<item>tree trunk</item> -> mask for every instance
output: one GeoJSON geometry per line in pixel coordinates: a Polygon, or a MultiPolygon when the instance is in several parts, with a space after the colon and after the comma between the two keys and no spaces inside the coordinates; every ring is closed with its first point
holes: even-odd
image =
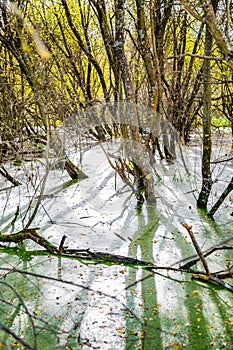
{"type": "MultiPolygon", "coordinates": [[[[205,59],[203,66],[204,85],[203,98],[203,118],[202,122],[203,126],[203,144],[202,167],[202,186],[197,202],[197,207],[205,209],[207,205],[212,185],[211,172],[211,165],[210,161],[211,153],[211,91],[210,78],[211,60],[205,59]]],[[[212,36],[208,28],[206,26],[205,43],[205,56],[211,56],[212,40],[212,36]]]]}

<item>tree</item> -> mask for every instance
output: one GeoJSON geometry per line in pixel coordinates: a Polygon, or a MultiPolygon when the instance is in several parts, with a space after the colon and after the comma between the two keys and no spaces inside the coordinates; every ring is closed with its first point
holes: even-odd
{"type": "MultiPolygon", "coordinates": [[[[202,121],[203,129],[203,145],[202,168],[202,186],[197,202],[197,206],[201,208],[206,208],[212,185],[211,170],[210,157],[211,159],[211,89],[210,78],[211,62],[207,58],[204,62],[203,67],[204,84],[203,93],[203,117],[202,121]]],[[[210,56],[212,47],[212,36],[207,26],[205,37],[205,56],[210,56]]]]}

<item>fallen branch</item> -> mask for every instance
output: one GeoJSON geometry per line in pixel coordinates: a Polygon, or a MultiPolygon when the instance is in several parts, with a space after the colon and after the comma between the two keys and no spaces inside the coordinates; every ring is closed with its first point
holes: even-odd
{"type": "MultiPolygon", "coordinates": [[[[188,232],[196,250],[199,257],[196,262],[200,259],[204,267],[206,273],[196,273],[192,275],[192,278],[197,279],[203,280],[203,281],[207,282],[207,281],[212,283],[217,284],[232,292],[233,292],[233,286],[223,281],[220,277],[223,276],[225,277],[223,273],[223,275],[216,273],[210,273],[210,271],[207,263],[204,257],[210,255],[213,251],[218,250],[223,247],[214,247],[204,255],[200,248],[194,236],[192,229],[192,227],[185,223],[181,223],[188,232]]],[[[190,263],[187,263],[187,264],[183,266],[183,268],[189,266],[190,266],[190,263]]],[[[227,277],[228,279],[231,275],[228,270],[227,277]]],[[[231,250],[233,248],[231,247],[230,247],[231,250]]]]}
{"type": "Polygon", "coordinates": [[[230,161],[231,160],[233,160],[233,156],[232,153],[229,155],[226,154],[225,156],[218,158],[213,161],[211,161],[211,164],[217,164],[230,161]]]}
{"type": "Polygon", "coordinates": [[[192,241],[196,251],[203,265],[207,275],[209,276],[210,274],[207,262],[206,263],[205,257],[202,252],[195,238],[194,234],[192,230],[192,226],[187,225],[189,224],[183,223],[183,226],[188,232],[192,241]]]}
{"type": "MultiPolygon", "coordinates": [[[[233,250],[233,247],[229,246],[223,246],[219,247],[213,247],[213,249],[207,253],[202,255],[205,257],[203,258],[205,258],[211,254],[216,251],[223,250],[233,250]]],[[[198,258],[195,259],[189,262],[182,266],[180,267],[185,269],[189,268],[197,263],[200,259],[198,258]]]]}
{"type": "Polygon", "coordinates": [[[99,263],[104,262],[120,264],[121,263],[143,265],[149,267],[155,267],[153,264],[133,258],[102,252],[93,252],[88,249],[66,249],[64,246],[66,236],[63,236],[60,243],[59,248],[57,248],[51,243],[43,237],[37,232],[38,228],[26,228],[19,232],[5,235],[0,232],[0,242],[14,243],[18,243],[28,239],[32,240],[36,243],[41,246],[49,253],[56,255],[56,256],[73,258],[75,257],[79,259],[96,261],[99,263]]]}
{"type": "Polygon", "coordinates": [[[26,228],[28,229],[23,229],[23,230],[16,233],[8,234],[5,235],[0,232],[0,241],[3,242],[14,243],[18,243],[23,241],[27,239],[31,239],[32,240],[36,243],[43,247],[50,253],[58,254],[59,250],[51,243],[44,238],[38,233],[35,231],[39,229],[37,228],[29,228],[31,229],[26,228]]]}
{"type": "Polygon", "coordinates": [[[18,217],[19,213],[19,205],[18,207],[17,205],[16,210],[13,220],[12,219],[11,224],[14,228],[14,225],[18,217]]]}
{"type": "Polygon", "coordinates": [[[71,178],[72,180],[76,180],[77,179],[82,180],[88,178],[88,176],[76,165],[67,157],[65,157],[65,160],[64,167],[68,174],[71,178]]]}
{"type": "Polygon", "coordinates": [[[232,292],[233,292],[233,286],[227,283],[226,283],[221,279],[215,276],[211,275],[207,276],[203,274],[193,274],[192,277],[193,279],[205,281],[205,282],[208,281],[221,286],[226,289],[232,292]]]}
{"type": "MultiPolygon", "coordinates": [[[[27,239],[30,239],[44,248],[46,250],[40,250],[37,252],[27,252],[33,256],[44,254],[48,253],[53,255],[59,257],[89,261],[92,263],[104,263],[104,264],[132,266],[141,266],[151,271],[162,270],[185,273],[191,273],[193,278],[199,279],[220,285],[233,293],[233,287],[227,283],[223,282],[222,279],[232,277],[231,272],[210,274],[207,264],[194,237],[194,240],[198,254],[205,268],[205,272],[198,273],[200,272],[188,269],[165,266],[157,266],[150,262],[139,260],[138,259],[125,256],[102,252],[94,252],[89,249],[68,249],[63,245],[67,236],[63,236],[60,243],[59,248],[57,248],[51,243],[43,237],[36,231],[39,228],[33,228],[29,229],[24,229],[16,233],[8,234],[5,235],[0,232],[0,242],[17,243],[21,242],[27,239]]],[[[189,230],[190,236],[194,236],[193,235],[190,225],[184,224],[186,229],[189,230]]],[[[18,250],[16,254],[21,254],[18,250]]]]}
{"type": "MultiPolygon", "coordinates": [[[[80,259],[96,261],[99,263],[103,262],[107,263],[116,264],[124,264],[141,266],[145,266],[153,269],[153,268],[157,269],[157,267],[152,263],[125,256],[114,254],[102,252],[95,252],[91,251],[88,249],[67,249],[63,251],[61,256],[66,257],[77,257],[80,259]]],[[[173,269],[176,270],[178,269],[173,269]]]]}
{"type": "Polygon", "coordinates": [[[232,190],[233,192],[233,178],[232,176],[231,180],[228,185],[225,189],[222,194],[214,205],[208,213],[207,215],[211,217],[213,217],[213,216],[219,208],[225,199],[232,190]]]}
{"type": "Polygon", "coordinates": [[[220,279],[222,279],[233,278],[233,272],[231,272],[227,271],[229,272],[214,273],[213,275],[220,279]]]}
{"type": "Polygon", "coordinates": [[[21,183],[11,176],[8,171],[3,167],[5,166],[1,166],[0,170],[0,174],[13,184],[14,186],[18,186],[22,184],[21,183]]]}
{"type": "MultiPolygon", "coordinates": [[[[219,245],[211,247],[208,251],[207,251],[203,253],[203,255],[205,258],[213,253],[213,252],[221,250],[233,250],[233,247],[231,246],[219,245]]],[[[192,260],[181,266],[181,268],[186,269],[187,269],[195,265],[200,259],[201,258],[197,255],[194,255],[194,256],[187,258],[189,259],[193,257],[195,257],[196,258],[192,260]]],[[[233,238],[231,238],[227,241],[233,240],[233,238]]]]}

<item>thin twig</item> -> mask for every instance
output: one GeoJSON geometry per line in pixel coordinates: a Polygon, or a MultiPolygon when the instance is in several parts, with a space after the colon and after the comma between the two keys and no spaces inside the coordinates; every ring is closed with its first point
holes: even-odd
{"type": "Polygon", "coordinates": [[[68,236],[63,235],[58,249],[61,254],[64,250],[64,243],[67,237],[68,236]]]}
{"type": "Polygon", "coordinates": [[[188,232],[192,241],[194,246],[197,253],[200,258],[201,261],[208,276],[210,275],[210,273],[208,265],[202,252],[195,238],[194,234],[192,230],[192,226],[187,225],[189,224],[184,223],[183,226],[188,232]]]}
{"type": "MultiPolygon", "coordinates": [[[[178,264],[181,265],[181,268],[189,268],[194,265],[199,261],[199,257],[198,254],[195,254],[188,257],[178,261],[173,264],[172,266],[174,266],[178,264]],[[180,264],[185,262],[186,261],[190,261],[184,265],[182,265],[180,264]],[[193,259],[191,262],[190,259],[193,259]]],[[[211,247],[203,252],[204,256],[205,257],[209,255],[214,251],[213,249],[224,246],[228,243],[232,241],[233,241],[233,236],[229,238],[220,242],[220,243],[216,245],[211,247]]]]}
{"type": "Polygon", "coordinates": [[[27,349],[32,350],[34,350],[34,348],[33,348],[21,338],[14,333],[13,331],[6,327],[2,324],[0,324],[0,330],[1,330],[7,333],[8,334],[20,343],[27,349]]]}

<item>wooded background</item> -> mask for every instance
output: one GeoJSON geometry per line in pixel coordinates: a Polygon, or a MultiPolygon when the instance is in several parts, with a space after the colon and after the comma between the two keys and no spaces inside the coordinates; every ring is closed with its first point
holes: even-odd
{"type": "Polygon", "coordinates": [[[233,130],[233,73],[232,32],[233,2],[229,0],[196,1],[192,2],[167,0],[163,1],[90,0],[62,1],[1,1],[0,38],[0,109],[1,159],[8,152],[16,149],[20,142],[29,139],[38,146],[38,142],[42,143],[51,130],[81,109],[85,110],[91,106],[111,102],[127,101],[133,103],[146,105],[162,115],[173,124],[186,144],[190,138],[190,133],[202,125],[203,131],[203,191],[198,200],[199,207],[206,207],[207,195],[211,190],[210,167],[211,145],[211,130],[227,125],[233,130]]]}

